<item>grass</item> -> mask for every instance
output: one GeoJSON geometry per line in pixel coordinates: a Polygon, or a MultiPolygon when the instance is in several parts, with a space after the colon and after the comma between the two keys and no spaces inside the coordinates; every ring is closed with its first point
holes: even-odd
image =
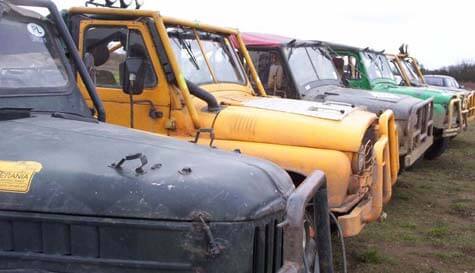
{"type": "MultiPolygon", "coordinates": [[[[384,209],[388,216],[385,221],[369,224],[360,235],[346,239],[349,268],[349,272],[364,273],[395,272],[406,272],[475,273],[475,122],[471,122],[469,130],[461,134],[450,143],[449,150],[436,160],[430,161],[425,160],[418,162],[414,168],[401,174],[398,182],[395,186],[392,200],[384,209]]],[[[337,263],[341,261],[335,253],[335,259],[337,263]]]]}

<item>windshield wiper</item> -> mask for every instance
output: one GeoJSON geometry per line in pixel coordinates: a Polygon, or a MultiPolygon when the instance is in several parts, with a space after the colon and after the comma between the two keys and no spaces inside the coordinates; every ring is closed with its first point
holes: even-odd
{"type": "Polygon", "coordinates": [[[310,47],[315,51],[317,51],[318,50],[322,56],[326,58],[331,61],[332,61],[332,57],[330,53],[319,45],[315,45],[310,47]]]}
{"type": "Polygon", "coordinates": [[[292,39],[291,41],[287,43],[287,47],[289,47],[290,48],[287,59],[290,60],[291,55],[292,56],[294,48],[296,41],[296,39],[292,39]]]}
{"type": "Polygon", "coordinates": [[[180,44],[185,51],[186,51],[189,56],[190,60],[196,68],[198,70],[200,70],[200,68],[195,55],[194,54],[191,47],[191,43],[184,40],[178,32],[176,36],[176,37],[180,43],[180,44]]]}

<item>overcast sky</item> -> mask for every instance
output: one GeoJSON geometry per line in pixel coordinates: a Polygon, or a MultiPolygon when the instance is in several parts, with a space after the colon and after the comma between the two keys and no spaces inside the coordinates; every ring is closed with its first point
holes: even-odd
{"type": "MultiPolygon", "coordinates": [[[[306,0],[243,0],[237,1],[215,0],[146,0],[143,9],[158,10],[164,15],[182,18],[230,27],[238,28],[243,31],[270,33],[305,39],[315,39],[365,47],[369,46],[378,50],[386,49],[387,52],[395,52],[403,42],[409,44],[409,51],[423,64],[430,69],[458,63],[464,60],[475,61],[475,1],[471,0],[432,1],[416,0],[306,0]]],[[[54,0],[61,9],[84,4],[84,0],[54,0]]]]}

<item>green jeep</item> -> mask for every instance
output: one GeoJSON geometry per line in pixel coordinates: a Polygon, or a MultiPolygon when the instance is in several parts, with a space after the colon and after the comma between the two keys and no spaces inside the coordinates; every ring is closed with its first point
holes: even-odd
{"type": "Polygon", "coordinates": [[[427,88],[400,86],[396,81],[392,70],[391,65],[383,51],[378,52],[367,48],[366,49],[337,44],[329,44],[335,55],[337,55],[336,59],[342,59],[344,63],[344,69],[342,72],[342,77],[343,81],[348,87],[366,89],[374,91],[398,94],[409,95],[421,99],[433,98],[434,104],[434,143],[430,149],[426,152],[425,157],[431,159],[438,157],[444,152],[448,145],[449,140],[459,134],[463,129],[462,105],[460,100],[457,96],[450,92],[431,88],[427,88]]]}

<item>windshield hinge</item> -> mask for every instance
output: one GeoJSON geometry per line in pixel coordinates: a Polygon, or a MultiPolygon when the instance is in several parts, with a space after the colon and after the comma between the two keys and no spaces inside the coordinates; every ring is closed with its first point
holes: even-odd
{"type": "Polygon", "coordinates": [[[195,139],[190,142],[194,143],[198,143],[201,133],[209,133],[210,135],[210,141],[209,145],[211,148],[215,148],[217,147],[213,146],[213,143],[215,139],[215,133],[213,128],[200,128],[199,130],[198,128],[196,135],[195,134],[195,139]]]}

